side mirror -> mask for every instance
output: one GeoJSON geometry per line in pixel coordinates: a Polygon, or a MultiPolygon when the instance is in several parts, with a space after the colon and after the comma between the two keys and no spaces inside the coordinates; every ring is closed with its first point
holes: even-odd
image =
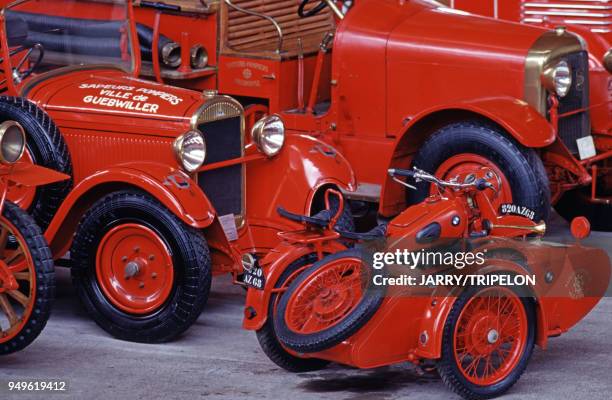
{"type": "Polygon", "coordinates": [[[587,218],[583,217],[577,217],[572,220],[570,227],[571,232],[574,238],[578,240],[584,239],[589,236],[591,231],[591,227],[590,223],[587,218]]]}

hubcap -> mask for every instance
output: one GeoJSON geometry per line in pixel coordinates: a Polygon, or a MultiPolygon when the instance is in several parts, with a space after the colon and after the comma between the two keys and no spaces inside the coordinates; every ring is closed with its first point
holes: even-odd
{"type": "Polygon", "coordinates": [[[98,284],[106,297],[114,306],[125,312],[139,315],[152,313],[164,305],[171,293],[174,283],[174,272],[171,254],[164,241],[151,228],[138,224],[122,224],[111,229],[104,236],[99,245],[97,253],[96,272],[98,284]]]}
{"type": "Polygon", "coordinates": [[[493,344],[497,342],[499,338],[499,334],[497,330],[493,329],[491,330],[490,330],[487,336],[487,339],[490,344],[493,344]]]}

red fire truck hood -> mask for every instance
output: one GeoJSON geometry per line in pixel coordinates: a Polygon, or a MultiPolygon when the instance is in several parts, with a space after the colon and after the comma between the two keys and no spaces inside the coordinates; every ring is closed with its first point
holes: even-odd
{"type": "Polygon", "coordinates": [[[402,51],[409,52],[413,63],[424,62],[438,64],[453,64],[459,67],[479,67],[482,63],[493,64],[500,71],[506,68],[523,70],[529,50],[540,36],[544,33],[545,29],[477,16],[443,6],[434,2],[418,0],[407,1],[404,6],[413,12],[395,25],[389,33],[388,46],[396,54],[402,51]]]}
{"type": "Polygon", "coordinates": [[[188,124],[194,112],[203,101],[201,93],[193,91],[155,83],[134,78],[122,71],[107,69],[91,69],[76,72],[70,71],[56,76],[35,78],[25,86],[24,95],[44,108],[52,114],[61,113],[63,119],[94,120],[103,118],[104,123],[121,125],[128,124],[133,125],[139,120],[160,120],[182,124],[188,124]]]}

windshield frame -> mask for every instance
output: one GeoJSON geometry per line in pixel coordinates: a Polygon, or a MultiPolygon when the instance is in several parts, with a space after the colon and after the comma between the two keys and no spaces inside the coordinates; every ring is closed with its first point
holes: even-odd
{"type": "Polygon", "coordinates": [[[4,93],[9,95],[16,96],[29,89],[23,90],[33,83],[45,79],[50,76],[56,76],[75,71],[104,68],[120,70],[137,78],[140,74],[141,64],[141,57],[132,2],[131,0],[112,0],[110,2],[126,6],[126,18],[125,22],[127,22],[131,60],[127,63],[132,68],[122,65],[101,63],[95,64],[78,64],[59,67],[53,70],[31,76],[18,83],[13,79],[13,61],[10,55],[11,49],[8,44],[8,30],[6,24],[6,11],[34,0],[16,0],[7,5],[0,10],[0,57],[2,61],[0,65],[0,69],[6,79],[4,93]]]}

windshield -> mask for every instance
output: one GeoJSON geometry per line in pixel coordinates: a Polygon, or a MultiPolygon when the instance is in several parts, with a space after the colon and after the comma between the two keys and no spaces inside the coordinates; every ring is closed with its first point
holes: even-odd
{"type": "Polygon", "coordinates": [[[14,52],[23,49],[22,54],[16,54],[13,66],[23,57],[27,55],[29,66],[34,74],[45,72],[56,68],[79,65],[110,65],[117,66],[127,71],[132,71],[134,67],[134,58],[132,52],[130,26],[126,1],[110,0],[29,0],[17,2],[5,10],[5,29],[9,46],[14,52]],[[32,53],[27,53],[27,49],[33,49],[32,53]]]}

